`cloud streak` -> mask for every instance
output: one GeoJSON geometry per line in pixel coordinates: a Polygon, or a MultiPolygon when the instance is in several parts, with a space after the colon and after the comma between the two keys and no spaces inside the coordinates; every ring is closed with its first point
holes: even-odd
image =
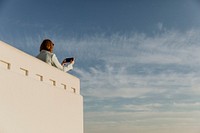
{"type": "Polygon", "coordinates": [[[127,132],[157,132],[162,133],[174,130],[176,131],[197,133],[200,129],[198,126],[200,122],[199,119],[199,109],[198,105],[200,101],[199,83],[200,71],[200,56],[199,51],[200,49],[199,40],[200,30],[193,30],[183,33],[171,30],[173,31],[165,31],[149,37],[143,34],[135,34],[126,36],[114,35],[110,37],[104,37],[98,36],[91,39],[87,38],[73,43],[80,47],[78,57],[85,61],[80,63],[89,63],[88,68],[80,67],[75,69],[76,74],[81,78],[82,93],[85,97],[86,113],[86,125],[89,133],[95,131],[99,126],[112,132],[121,133],[120,129],[127,130],[127,132]],[[86,61],[90,59],[95,62],[91,64],[86,61]],[[117,130],[114,130],[118,127],[122,127],[117,130]],[[87,53],[85,57],[83,54],[87,53]]]}
{"type": "Polygon", "coordinates": [[[92,96],[101,97],[123,97],[140,96],[143,94],[154,91],[159,93],[174,89],[188,89],[196,85],[200,71],[198,69],[200,65],[199,60],[200,56],[199,52],[200,48],[198,44],[200,41],[198,37],[200,34],[198,30],[192,30],[185,33],[181,33],[176,31],[169,31],[153,37],[147,37],[141,33],[141,35],[137,34],[126,36],[114,35],[110,37],[98,36],[90,39],[88,38],[78,41],[73,42],[69,41],[66,43],[72,45],[70,47],[77,45],[79,53],[78,52],[79,61],[83,64],[88,63],[88,68],[81,68],[81,66],[74,70],[78,73],[82,80],[83,87],[87,88],[83,92],[83,94],[92,96]],[[110,93],[111,89],[114,93],[110,93]],[[95,61],[92,63],[88,61],[95,61]]]}
{"type": "Polygon", "coordinates": [[[163,112],[165,113],[157,112],[144,112],[140,113],[130,112],[126,113],[106,112],[97,113],[95,112],[91,112],[88,114],[87,112],[86,115],[87,119],[86,126],[88,132],[92,132],[97,131],[97,133],[108,131],[112,132],[123,133],[123,131],[132,132],[130,131],[136,132],[153,133],[155,132],[164,133],[176,131],[181,131],[184,133],[190,132],[193,133],[198,133],[200,129],[199,126],[199,120],[198,120],[200,116],[199,112],[163,112]]]}

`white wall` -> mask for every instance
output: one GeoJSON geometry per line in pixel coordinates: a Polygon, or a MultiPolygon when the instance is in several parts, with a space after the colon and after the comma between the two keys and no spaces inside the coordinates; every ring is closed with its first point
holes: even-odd
{"type": "Polygon", "coordinates": [[[35,58],[0,41],[0,133],[83,133],[83,99],[80,93],[80,80],[72,75],[65,73],[35,58]]]}

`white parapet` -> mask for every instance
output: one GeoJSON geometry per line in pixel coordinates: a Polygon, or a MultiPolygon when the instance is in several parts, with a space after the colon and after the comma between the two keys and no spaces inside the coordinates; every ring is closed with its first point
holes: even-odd
{"type": "Polygon", "coordinates": [[[1,41],[0,42],[0,133],[83,133],[83,99],[80,93],[80,80],[76,77],[67,73],[62,72],[62,71],[43,62],[34,57],[23,52],[1,41]]]}

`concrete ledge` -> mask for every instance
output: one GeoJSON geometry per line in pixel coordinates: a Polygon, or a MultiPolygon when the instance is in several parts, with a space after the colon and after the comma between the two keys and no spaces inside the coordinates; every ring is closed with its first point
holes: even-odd
{"type": "Polygon", "coordinates": [[[32,78],[47,84],[50,84],[56,87],[62,88],[68,91],[76,94],[80,94],[80,80],[74,76],[64,72],[41,61],[36,58],[21,51],[1,41],[0,42],[0,68],[2,69],[6,69],[13,72],[13,73],[17,73],[25,76],[28,78],[32,78]]]}

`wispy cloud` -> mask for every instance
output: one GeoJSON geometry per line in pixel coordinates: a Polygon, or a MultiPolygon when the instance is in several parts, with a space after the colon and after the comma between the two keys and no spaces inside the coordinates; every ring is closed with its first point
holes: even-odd
{"type": "Polygon", "coordinates": [[[172,112],[166,111],[168,112],[144,112],[140,113],[134,112],[125,112],[127,113],[121,112],[102,112],[98,113],[94,112],[86,113],[86,128],[88,132],[92,132],[96,130],[99,133],[107,131],[121,133],[123,133],[123,131],[131,132],[136,132],[153,133],[157,132],[161,133],[176,132],[180,132],[178,131],[185,133],[191,132],[192,133],[198,133],[200,129],[199,127],[199,123],[200,113],[198,112],[172,112]]]}
{"type": "MultiPolygon", "coordinates": [[[[124,36],[117,34],[110,37],[97,36],[90,39],[86,38],[82,40],[73,42],[72,45],[78,47],[78,56],[83,64],[86,63],[88,68],[82,67],[75,68],[75,71],[81,79],[81,85],[82,93],[85,97],[86,113],[85,117],[89,132],[95,131],[91,128],[106,129],[111,132],[121,133],[117,127],[121,127],[121,129],[129,131],[142,132],[154,132],[165,133],[164,131],[169,132],[174,131],[197,133],[200,129],[198,126],[200,122],[198,118],[200,117],[198,110],[200,92],[199,78],[200,76],[200,56],[199,51],[200,49],[199,40],[200,30],[192,30],[183,33],[171,30],[173,31],[164,31],[153,36],[147,36],[143,34],[136,34],[124,36]]],[[[71,44],[69,40],[68,44],[71,44]]]]}
{"type": "Polygon", "coordinates": [[[142,34],[136,34],[124,36],[116,35],[110,36],[112,37],[97,36],[90,38],[85,38],[79,41],[69,40],[65,43],[76,48],[71,48],[71,51],[77,51],[76,53],[79,61],[81,62],[77,68],[75,68],[76,73],[78,73],[82,80],[82,85],[85,89],[82,91],[84,95],[100,97],[132,97],[144,95],[150,92],[157,92],[159,93],[174,89],[191,89],[197,83],[199,74],[199,69],[200,64],[199,60],[200,56],[199,52],[200,48],[199,44],[200,40],[198,37],[200,34],[199,30],[192,30],[184,33],[182,33],[175,31],[167,31],[161,34],[156,35],[152,37],[147,37],[142,34]],[[81,67],[81,65],[88,64],[86,68],[81,67]]]}

